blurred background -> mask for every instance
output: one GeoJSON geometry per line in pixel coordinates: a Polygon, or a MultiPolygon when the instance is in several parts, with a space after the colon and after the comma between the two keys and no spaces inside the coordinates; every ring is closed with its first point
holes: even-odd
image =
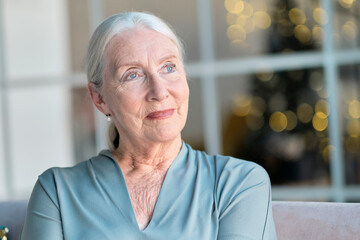
{"type": "Polygon", "coordinates": [[[84,70],[84,56],[91,33],[102,20],[115,13],[132,10],[152,12],[170,23],[185,43],[187,72],[190,86],[190,105],[188,121],[183,133],[184,140],[197,149],[205,150],[211,154],[224,154],[257,162],[267,170],[272,180],[273,200],[349,201],[360,202],[360,0],[166,0],[0,0],[0,200],[21,199],[28,198],[39,174],[53,166],[69,166],[88,159],[106,146],[105,134],[107,124],[104,117],[95,111],[86,88],[87,82],[84,70]]]}

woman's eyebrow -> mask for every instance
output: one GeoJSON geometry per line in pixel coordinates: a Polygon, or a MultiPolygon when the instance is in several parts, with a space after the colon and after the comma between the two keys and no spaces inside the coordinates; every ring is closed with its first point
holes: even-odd
{"type": "Polygon", "coordinates": [[[175,55],[171,54],[172,55],[166,55],[166,56],[159,59],[159,63],[163,62],[170,59],[175,59],[179,58],[175,55]]]}
{"type": "MultiPolygon", "coordinates": [[[[135,60],[136,61],[130,61],[126,62],[126,61],[127,60],[123,61],[124,58],[118,58],[120,59],[115,59],[113,66],[115,70],[116,71],[121,68],[127,67],[130,66],[140,66],[141,64],[140,62],[135,60]]],[[[159,64],[167,60],[174,59],[178,59],[178,57],[176,55],[172,54],[171,55],[167,55],[163,57],[162,57],[158,60],[158,64],[159,64]]]]}

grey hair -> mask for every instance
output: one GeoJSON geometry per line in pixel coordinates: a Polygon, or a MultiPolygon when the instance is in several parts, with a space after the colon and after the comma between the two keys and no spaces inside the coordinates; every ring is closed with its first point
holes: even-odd
{"type": "MultiPolygon", "coordinates": [[[[153,14],[141,12],[125,12],[111,16],[103,21],[96,29],[92,35],[88,47],[86,59],[86,64],[87,78],[89,83],[93,83],[98,90],[102,90],[104,71],[104,54],[106,47],[111,39],[115,36],[120,34],[124,31],[138,27],[142,27],[159,32],[167,37],[174,42],[178,49],[182,62],[184,55],[184,49],[181,41],[169,25],[161,19],[153,14]]],[[[109,149],[113,151],[117,149],[120,137],[117,128],[112,120],[108,129],[108,138],[107,140],[109,149]]]]}
{"type": "Polygon", "coordinates": [[[181,59],[183,59],[184,51],[183,44],[168,24],[158,17],[149,13],[139,12],[125,12],[111,16],[105,20],[97,27],[92,36],[89,43],[86,60],[86,68],[88,81],[94,84],[96,88],[101,89],[103,82],[103,56],[107,45],[112,38],[117,35],[126,30],[132,29],[139,26],[156,31],[166,36],[175,43],[179,51],[181,59]]]}

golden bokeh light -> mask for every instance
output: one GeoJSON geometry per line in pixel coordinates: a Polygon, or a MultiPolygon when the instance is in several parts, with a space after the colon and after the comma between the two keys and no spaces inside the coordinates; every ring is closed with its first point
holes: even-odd
{"type": "Polygon", "coordinates": [[[325,10],[321,8],[315,8],[313,11],[313,17],[316,22],[320,25],[324,25],[328,23],[328,16],[325,10]]]}
{"type": "Polygon", "coordinates": [[[241,13],[244,9],[244,2],[240,0],[225,0],[224,3],[225,9],[230,13],[237,14],[241,13]]]}
{"type": "Polygon", "coordinates": [[[346,129],[348,134],[353,137],[357,137],[360,136],[360,121],[356,119],[353,119],[348,122],[347,127],[346,129]]]}
{"type": "Polygon", "coordinates": [[[329,97],[329,95],[328,91],[324,88],[320,89],[322,90],[317,91],[317,93],[319,96],[320,97],[325,99],[329,97]]]}
{"type": "Polygon", "coordinates": [[[245,31],[249,33],[254,31],[255,30],[255,26],[254,21],[252,18],[248,17],[245,17],[248,19],[246,20],[244,25],[245,31]]]}
{"type": "Polygon", "coordinates": [[[299,105],[297,109],[297,116],[300,122],[304,123],[308,123],[312,120],[314,112],[312,107],[308,104],[307,103],[303,103],[299,105]]]}
{"type": "Polygon", "coordinates": [[[270,27],[271,23],[271,18],[267,12],[263,11],[256,11],[253,16],[255,27],[259,28],[260,29],[266,29],[270,27]]]}
{"type": "Polygon", "coordinates": [[[236,24],[241,26],[244,27],[249,19],[251,19],[247,16],[242,15],[238,16],[237,17],[237,18],[235,22],[236,24]]]}
{"type": "Polygon", "coordinates": [[[328,120],[326,115],[322,112],[316,112],[312,120],[313,128],[317,131],[323,131],[327,128],[328,124],[328,120]]]}
{"type": "Polygon", "coordinates": [[[353,137],[351,136],[347,138],[345,142],[345,146],[348,151],[354,153],[358,152],[360,149],[360,138],[358,137],[353,137]]]}
{"type": "Polygon", "coordinates": [[[250,17],[253,15],[253,11],[254,11],[252,6],[251,4],[247,2],[242,2],[244,3],[244,7],[241,13],[242,15],[250,17]]]}
{"type": "Polygon", "coordinates": [[[238,25],[230,25],[227,30],[227,34],[228,38],[232,41],[234,40],[243,41],[246,39],[246,32],[242,26],[238,25]]]}
{"type": "Polygon", "coordinates": [[[322,99],[318,101],[317,102],[315,106],[315,112],[319,112],[323,113],[327,116],[328,116],[330,112],[330,108],[329,103],[325,100],[322,99]]]}
{"type": "Polygon", "coordinates": [[[319,91],[323,89],[324,87],[323,74],[319,71],[312,71],[309,78],[309,82],[311,89],[313,89],[315,91],[319,91]]]}
{"type": "Polygon", "coordinates": [[[309,43],[311,39],[311,32],[307,26],[303,25],[297,25],[294,30],[295,37],[301,42],[304,43],[309,43]]]}
{"type": "Polygon", "coordinates": [[[321,43],[324,36],[325,36],[325,32],[323,28],[317,25],[315,25],[312,30],[312,35],[314,40],[317,42],[321,43]]]}
{"type": "Polygon", "coordinates": [[[289,12],[289,18],[292,23],[298,25],[303,25],[306,21],[306,17],[304,13],[301,9],[297,8],[292,8],[289,12]]]}
{"type": "Polygon", "coordinates": [[[351,41],[355,40],[358,33],[357,25],[352,21],[347,21],[341,28],[341,32],[343,36],[347,39],[351,41]]]}
{"type": "Polygon", "coordinates": [[[351,8],[353,4],[353,2],[356,0],[338,0],[338,1],[342,7],[347,8],[351,8]]]}
{"type": "Polygon", "coordinates": [[[348,108],[349,114],[352,118],[359,119],[360,117],[360,102],[357,100],[352,100],[349,104],[348,108]]]}
{"type": "Polygon", "coordinates": [[[287,125],[287,120],[286,115],[280,112],[275,112],[273,113],[272,113],[269,120],[269,124],[272,130],[276,132],[280,132],[286,129],[287,125]]]}
{"type": "Polygon", "coordinates": [[[243,96],[237,96],[233,98],[233,112],[236,116],[243,117],[249,114],[249,113],[251,109],[251,97],[246,95],[241,95],[243,96]]]}
{"type": "Polygon", "coordinates": [[[287,125],[286,130],[290,131],[294,129],[297,125],[297,118],[296,114],[292,111],[289,110],[284,113],[287,119],[287,125]]]}

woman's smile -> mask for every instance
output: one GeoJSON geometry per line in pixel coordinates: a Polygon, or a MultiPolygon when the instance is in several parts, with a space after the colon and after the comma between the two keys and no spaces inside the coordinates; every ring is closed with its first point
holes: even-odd
{"type": "Polygon", "coordinates": [[[148,114],[146,118],[152,120],[161,120],[169,118],[172,116],[175,110],[173,109],[168,109],[164,110],[156,111],[149,113],[151,114],[148,114]]]}

